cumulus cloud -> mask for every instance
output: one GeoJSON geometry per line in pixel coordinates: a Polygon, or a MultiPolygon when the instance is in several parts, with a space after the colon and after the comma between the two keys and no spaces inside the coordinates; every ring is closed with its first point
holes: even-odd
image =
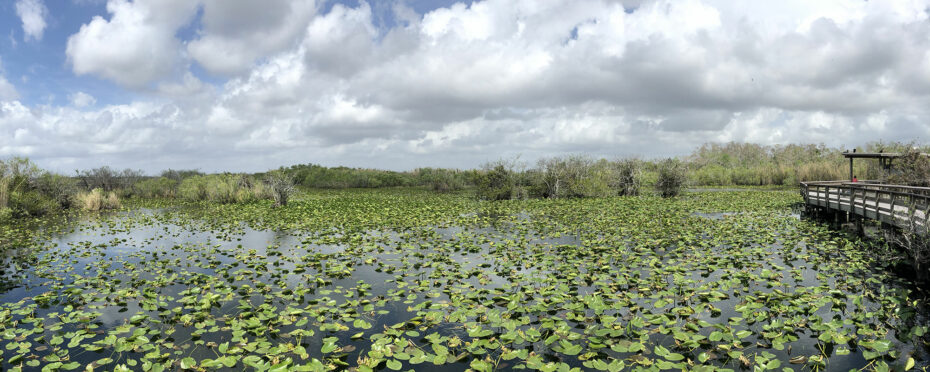
{"type": "Polygon", "coordinates": [[[295,45],[316,10],[316,5],[313,0],[276,0],[262,1],[240,0],[205,0],[203,5],[202,28],[199,33],[199,37],[188,44],[187,48],[192,58],[209,71],[218,74],[233,75],[245,72],[258,60],[270,54],[276,53],[295,45]]]}
{"type": "Polygon", "coordinates": [[[273,6],[237,1],[109,0],[109,19],[95,18],[69,39],[67,52],[75,73],[94,75],[136,88],[155,83],[155,98],[122,105],[27,108],[10,102],[3,106],[0,127],[18,138],[0,147],[0,156],[26,150],[66,163],[89,158],[126,162],[147,160],[146,168],[199,166],[204,169],[259,170],[286,164],[309,162],[408,169],[418,166],[472,167],[497,157],[522,154],[524,159],[570,152],[585,152],[600,156],[634,155],[655,156],[679,155],[706,141],[749,141],[762,143],[821,142],[835,146],[860,144],[874,140],[928,139],[930,111],[930,18],[927,1],[874,2],[854,1],[727,2],[714,0],[576,1],[488,0],[436,9],[420,15],[400,4],[393,6],[395,25],[385,29],[366,1],[354,7],[335,4],[327,11],[310,1],[282,1],[273,6]],[[205,83],[185,69],[196,63],[211,73],[228,78],[220,84],[205,83]],[[74,145],[66,156],[41,148],[43,137],[74,145]],[[192,40],[177,40],[177,29],[199,24],[192,40]],[[90,128],[106,135],[91,138],[77,128],[90,128]]]}
{"type": "Polygon", "coordinates": [[[34,40],[41,40],[47,24],[45,19],[48,13],[48,11],[42,0],[17,0],[15,7],[16,12],[22,22],[22,26],[25,40],[33,39],[34,40]]]}
{"type": "Polygon", "coordinates": [[[125,0],[108,0],[106,7],[111,19],[95,16],[89,23],[82,25],[79,31],[68,39],[66,53],[74,71],[77,75],[92,74],[131,87],[140,87],[166,76],[174,71],[179,65],[181,42],[174,36],[178,29],[190,22],[191,18],[196,12],[198,3],[194,1],[182,0],[137,0],[132,2],[125,0]]]}
{"type": "Polygon", "coordinates": [[[19,99],[19,95],[14,85],[13,85],[5,78],[2,60],[0,60],[0,101],[10,101],[14,100],[19,99]]]}
{"type": "Polygon", "coordinates": [[[18,99],[19,95],[17,91],[14,86],[1,75],[0,76],[0,101],[10,101],[18,99]]]}
{"type": "Polygon", "coordinates": [[[84,92],[79,91],[69,95],[69,99],[72,105],[79,108],[88,106],[92,105],[96,103],[96,98],[91,95],[84,92]]]}

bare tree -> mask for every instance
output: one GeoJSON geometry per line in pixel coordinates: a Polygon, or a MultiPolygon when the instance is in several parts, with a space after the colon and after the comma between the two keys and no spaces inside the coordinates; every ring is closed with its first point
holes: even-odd
{"type": "Polygon", "coordinates": [[[930,251],[930,230],[925,226],[920,226],[915,223],[916,219],[911,218],[908,226],[906,226],[897,231],[892,231],[890,240],[903,251],[915,271],[919,280],[924,281],[930,278],[930,251]]]}
{"type": "Polygon", "coordinates": [[[639,195],[641,184],[641,160],[633,158],[629,158],[619,160],[614,163],[615,173],[615,187],[620,195],[633,196],[639,195]]]}
{"type": "Polygon", "coordinates": [[[551,198],[557,198],[562,195],[563,188],[568,180],[569,174],[569,168],[563,158],[553,157],[555,158],[540,159],[537,166],[540,170],[539,175],[544,186],[544,196],[551,198]]]}
{"type": "Polygon", "coordinates": [[[128,168],[121,171],[117,174],[117,182],[118,188],[125,190],[131,190],[133,186],[144,178],[144,172],[140,170],[133,170],[128,168]]]}
{"type": "Polygon", "coordinates": [[[123,170],[115,170],[106,165],[98,168],[82,171],[78,171],[76,176],[80,181],[81,185],[84,189],[91,190],[96,188],[100,188],[107,192],[113,191],[119,189],[127,191],[131,191],[132,186],[138,182],[144,177],[144,173],[140,170],[125,169],[123,170]]]}
{"type": "Polygon", "coordinates": [[[292,194],[296,191],[295,184],[293,177],[280,170],[276,170],[267,173],[265,177],[265,182],[271,190],[272,196],[274,200],[274,206],[286,206],[292,194]]]}
{"type": "Polygon", "coordinates": [[[117,175],[113,169],[107,166],[103,166],[95,169],[80,171],[77,172],[77,177],[81,182],[84,189],[91,190],[96,188],[100,188],[107,192],[111,191],[115,188],[117,175]]]}

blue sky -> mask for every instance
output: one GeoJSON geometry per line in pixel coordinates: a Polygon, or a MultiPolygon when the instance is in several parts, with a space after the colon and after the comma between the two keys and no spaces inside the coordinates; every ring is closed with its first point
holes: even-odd
{"type": "Polygon", "coordinates": [[[47,4],[50,14],[41,40],[27,40],[15,9],[15,2],[9,1],[0,5],[0,22],[4,36],[0,42],[0,56],[6,76],[15,82],[22,101],[29,105],[52,104],[67,104],[67,93],[75,90],[95,93],[103,98],[116,88],[111,84],[89,77],[76,77],[67,65],[65,47],[68,37],[94,16],[105,12],[105,3],[88,3],[82,5],[69,1],[60,1],[47,4]]]}
{"type": "MultiPolygon", "coordinates": [[[[139,98],[138,92],[122,89],[119,85],[89,76],[76,76],[69,67],[65,50],[68,38],[95,16],[106,16],[106,0],[69,0],[43,2],[49,13],[41,40],[27,39],[13,1],[0,4],[0,28],[5,34],[0,43],[0,60],[7,76],[19,77],[18,90],[22,102],[29,105],[65,105],[69,103],[69,95],[78,92],[84,92],[93,95],[99,104],[115,104],[126,103],[139,98]]],[[[390,6],[395,2],[369,2],[374,13],[373,23],[384,30],[393,27],[397,24],[390,6]]],[[[412,0],[404,2],[420,14],[456,3],[448,0],[412,0]]],[[[199,20],[195,19],[188,25],[178,30],[177,37],[183,40],[192,40],[199,28],[199,20]]],[[[194,64],[190,70],[198,79],[221,85],[224,80],[208,73],[194,64]]],[[[322,12],[327,13],[336,3],[351,7],[359,7],[359,1],[328,1],[320,5],[322,12]]],[[[466,4],[470,1],[458,1],[466,4]]]]}
{"type": "Polygon", "coordinates": [[[850,147],[877,140],[926,142],[930,129],[930,18],[927,0],[872,2],[857,0],[749,2],[710,0],[653,1],[641,0],[486,0],[467,3],[423,0],[318,2],[313,0],[14,0],[0,3],[0,157],[27,156],[44,167],[63,172],[100,166],[130,167],[154,173],[163,168],[252,171],[299,163],[407,169],[423,166],[472,168],[486,161],[517,156],[531,164],[545,156],[580,153],[609,158],[679,156],[706,142],[813,143],[850,147]]]}

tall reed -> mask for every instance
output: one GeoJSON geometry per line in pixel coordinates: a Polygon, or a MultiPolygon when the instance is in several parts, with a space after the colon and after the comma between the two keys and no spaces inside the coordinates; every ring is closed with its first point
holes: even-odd
{"type": "Polygon", "coordinates": [[[101,188],[96,188],[91,191],[78,194],[77,197],[78,204],[82,209],[90,211],[96,211],[119,208],[121,203],[115,192],[105,193],[101,188]]]}

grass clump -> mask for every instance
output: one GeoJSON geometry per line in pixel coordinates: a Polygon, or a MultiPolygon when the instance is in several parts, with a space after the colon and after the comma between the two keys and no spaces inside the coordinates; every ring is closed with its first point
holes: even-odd
{"type": "Polygon", "coordinates": [[[613,175],[613,170],[608,162],[602,159],[596,161],[589,157],[581,155],[571,155],[563,157],[556,157],[540,160],[537,169],[534,173],[532,189],[543,197],[553,198],[596,197],[606,197],[614,194],[610,186],[613,175]]]}
{"type": "Polygon", "coordinates": [[[194,176],[185,179],[180,182],[177,193],[180,198],[192,201],[210,201],[224,204],[237,203],[243,203],[265,199],[273,199],[270,189],[262,182],[258,182],[248,175],[240,174],[210,174],[212,175],[194,176]]]}
{"type": "Polygon", "coordinates": [[[121,204],[119,198],[114,191],[106,192],[100,188],[95,188],[89,192],[85,192],[77,194],[77,204],[83,209],[89,211],[97,211],[113,209],[118,209],[121,204]]]}

